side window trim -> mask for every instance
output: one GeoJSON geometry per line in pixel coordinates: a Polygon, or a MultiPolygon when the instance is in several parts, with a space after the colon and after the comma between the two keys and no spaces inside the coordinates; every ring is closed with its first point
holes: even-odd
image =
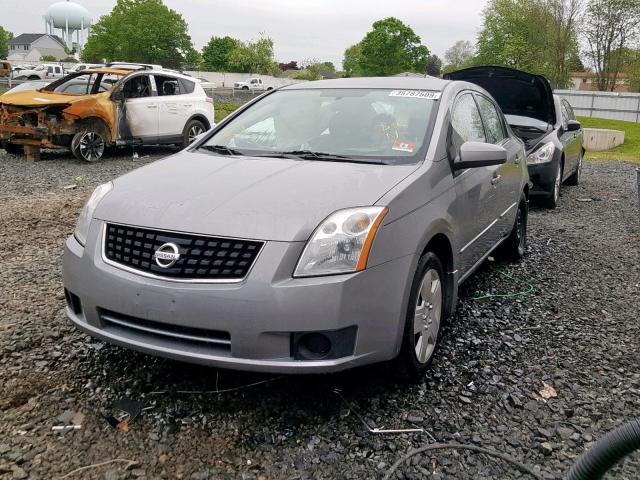
{"type": "Polygon", "coordinates": [[[474,98],[476,101],[476,105],[479,111],[485,133],[485,138],[487,143],[490,143],[489,140],[490,137],[485,117],[482,114],[482,110],[478,102],[478,97],[488,102],[494,109],[499,120],[500,126],[502,133],[502,137],[496,144],[501,144],[505,143],[509,139],[509,135],[506,128],[504,116],[501,110],[494,100],[479,92],[474,92],[474,98]]]}

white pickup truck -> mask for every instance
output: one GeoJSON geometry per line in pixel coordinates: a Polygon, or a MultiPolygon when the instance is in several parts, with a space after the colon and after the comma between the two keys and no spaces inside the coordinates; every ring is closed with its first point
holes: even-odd
{"type": "Polygon", "coordinates": [[[16,79],[41,80],[60,78],[64,76],[65,74],[63,67],[58,64],[50,64],[42,64],[32,69],[24,69],[14,74],[16,79]]]}
{"type": "Polygon", "coordinates": [[[234,89],[248,90],[259,91],[265,91],[274,89],[270,86],[266,86],[263,82],[261,78],[256,77],[252,77],[243,82],[234,82],[234,89]]]}

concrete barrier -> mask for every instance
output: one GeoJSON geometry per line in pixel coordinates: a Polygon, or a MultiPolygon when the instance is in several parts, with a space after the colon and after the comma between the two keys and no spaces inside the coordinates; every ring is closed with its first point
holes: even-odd
{"type": "Polygon", "coordinates": [[[584,136],[583,145],[586,151],[608,151],[624,143],[625,132],[616,130],[602,129],[584,128],[584,136]]]}

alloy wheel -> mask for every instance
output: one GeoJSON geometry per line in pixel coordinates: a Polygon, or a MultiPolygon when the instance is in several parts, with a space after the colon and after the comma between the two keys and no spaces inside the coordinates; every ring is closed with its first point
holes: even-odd
{"type": "Polygon", "coordinates": [[[414,320],[414,346],[416,357],[419,363],[424,364],[429,361],[434,351],[440,327],[443,299],[442,283],[437,269],[430,268],[425,273],[421,282],[415,309],[414,320]]]}
{"type": "Polygon", "coordinates": [[[204,129],[198,124],[194,124],[196,125],[191,126],[188,132],[188,140],[189,144],[193,143],[198,136],[204,132],[204,129]]]}
{"type": "Polygon", "coordinates": [[[105,144],[103,138],[98,133],[92,132],[86,132],[82,137],[79,143],[79,150],[83,159],[90,162],[101,158],[105,149],[105,144]]]}

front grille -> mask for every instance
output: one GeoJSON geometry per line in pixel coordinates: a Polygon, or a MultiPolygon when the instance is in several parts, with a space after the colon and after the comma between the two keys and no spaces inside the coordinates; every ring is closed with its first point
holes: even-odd
{"type": "Polygon", "coordinates": [[[164,323],[132,317],[108,310],[98,309],[99,315],[105,328],[117,334],[123,334],[132,333],[139,335],[170,341],[178,341],[183,343],[207,345],[208,346],[223,349],[230,349],[231,340],[229,332],[208,329],[188,327],[164,323]]]}
{"type": "Polygon", "coordinates": [[[232,282],[241,280],[246,276],[263,246],[263,242],[160,231],[142,228],[112,224],[107,224],[105,228],[104,249],[105,258],[110,261],[141,272],[158,276],[183,280],[232,282]],[[157,249],[167,243],[173,243],[178,247],[179,259],[169,268],[160,267],[156,262],[154,255],[157,249]]]}

